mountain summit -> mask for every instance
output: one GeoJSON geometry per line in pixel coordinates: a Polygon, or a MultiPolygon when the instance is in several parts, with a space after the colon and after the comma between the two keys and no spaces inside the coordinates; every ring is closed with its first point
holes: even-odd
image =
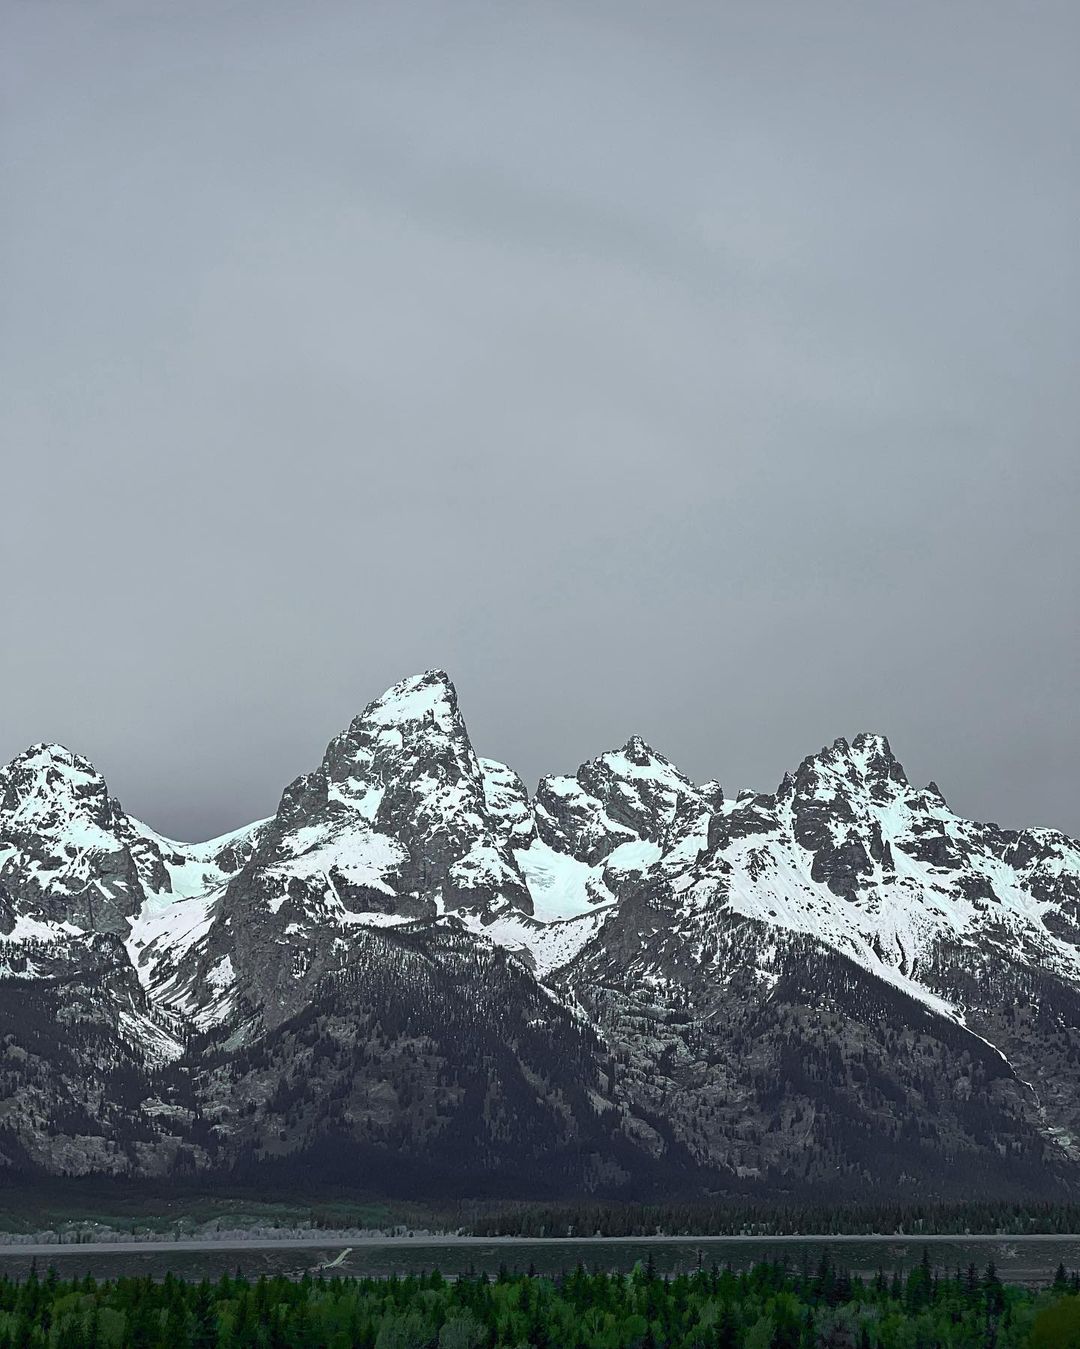
{"type": "Polygon", "coordinates": [[[396,683],[330,742],[319,764],[286,787],[274,817],[200,846],[169,841],[125,813],[91,763],[61,746],[35,745],[0,771],[0,1168],[86,1174],[242,1173],[285,1184],[328,1170],[353,1183],[416,1193],[857,1194],[868,1184],[899,1194],[1053,1194],[1080,1182],[1080,845],[1054,830],[1008,830],[955,816],[935,786],[912,786],[883,735],[863,733],[806,757],[773,791],[726,798],[717,781],[698,785],[638,736],[529,791],[508,765],[475,754],[450,677],[438,669],[396,683]]]}

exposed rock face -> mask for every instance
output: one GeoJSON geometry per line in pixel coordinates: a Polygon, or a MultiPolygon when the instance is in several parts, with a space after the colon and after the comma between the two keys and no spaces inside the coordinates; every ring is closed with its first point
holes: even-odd
{"type": "Polygon", "coordinates": [[[145,897],[136,852],[145,872],[154,879],[164,880],[164,867],[152,847],[135,836],[118,802],[110,797],[104,780],[88,761],[59,745],[35,745],[0,770],[0,932],[11,933],[18,918],[69,924],[84,931],[123,933],[145,897]]]}
{"type": "Polygon", "coordinates": [[[275,1024],[302,1007],[318,980],[349,965],[356,925],[465,913],[486,925],[504,913],[531,914],[533,902],[514,857],[514,778],[504,768],[497,784],[492,770],[484,771],[471,746],[452,682],[441,670],[401,682],[371,704],[328,746],[320,767],[292,782],[249,859],[223,893],[205,946],[190,953],[204,994],[199,1020],[211,1025],[242,1009],[265,1025],[275,1024]],[[498,793],[501,807],[490,812],[485,791],[498,793]]]}
{"type": "Polygon", "coordinates": [[[442,924],[356,930],[348,964],[322,981],[300,1013],[272,1029],[247,1055],[219,1059],[199,1083],[205,1116],[228,1141],[229,1154],[286,1173],[298,1158],[336,1181],[371,1184],[373,1175],[386,1192],[541,1193],[620,1186],[634,1177],[650,1188],[664,1171],[633,1143],[633,1118],[608,1098],[609,1054],[591,1027],[537,982],[504,950],[466,932],[454,919],[442,924]]]}
{"type": "Polygon", "coordinates": [[[245,873],[245,882],[257,877],[264,899],[283,894],[322,901],[335,893],[346,911],[378,911],[419,916],[467,908],[487,914],[511,906],[529,913],[531,900],[507,846],[508,838],[489,812],[484,788],[491,785],[473,751],[451,682],[443,672],[435,671],[395,686],[361,713],[346,732],[331,742],[320,768],[294,782],[285,792],[277,815],[245,873]]]}
{"type": "Polygon", "coordinates": [[[882,736],[863,734],[810,755],[772,792],[726,800],[717,782],[697,786],[640,738],[540,784],[533,800],[510,767],[475,754],[446,673],[433,671],[395,684],[330,743],[320,765],[288,786],[274,818],[205,845],[174,844],[126,815],[90,764],[60,747],[36,746],[0,772],[0,998],[11,1028],[0,1036],[0,1165],[152,1173],[237,1165],[278,1177],[351,1154],[355,1179],[374,1184],[392,1155],[400,1182],[430,1193],[487,1179],[504,1193],[731,1189],[859,1191],[868,1184],[926,1193],[1049,1193],[1080,1180],[1080,844],[1052,830],[1009,830],[956,817],[936,787],[914,788],[882,736]]]}
{"type": "Polygon", "coordinates": [[[580,766],[575,776],[550,776],[541,780],[537,790],[535,808],[537,828],[541,838],[553,847],[591,865],[601,861],[622,843],[646,840],[658,844],[682,803],[703,801],[702,792],[661,755],[652,750],[640,737],[632,737],[620,750],[607,753],[580,766]]]}
{"type": "Polygon", "coordinates": [[[486,811],[495,825],[504,844],[513,850],[529,848],[537,837],[536,823],[526,787],[518,775],[506,765],[490,759],[480,759],[480,764],[483,776],[483,786],[486,811]]]}

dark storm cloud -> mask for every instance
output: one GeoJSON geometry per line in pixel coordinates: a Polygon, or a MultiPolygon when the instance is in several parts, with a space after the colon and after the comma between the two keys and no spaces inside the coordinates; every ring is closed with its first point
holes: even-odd
{"type": "Polygon", "coordinates": [[[452,671],[479,751],[508,759],[530,780],[640,733],[697,776],[769,788],[805,753],[840,734],[881,728],[917,779],[936,778],[959,810],[1008,823],[1051,823],[1077,832],[1077,356],[1080,102],[1073,69],[1080,24],[1075,5],[565,4],[8,3],[4,7],[2,284],[4,661],[0,757],[35,739],[61,739],[93,757],[131,811],[184,838],[216,832],[273,809],[280,789],[366,701],[402,675],[439,663],[452,671]]]}

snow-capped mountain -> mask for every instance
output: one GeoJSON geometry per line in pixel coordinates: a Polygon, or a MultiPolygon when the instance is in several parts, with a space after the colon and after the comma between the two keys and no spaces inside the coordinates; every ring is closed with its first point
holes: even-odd
{"type": "Polygon", "coordinates": [[[240,1166],[279,1176],[340,1157],[345,1138],[357,1180],[380,1175],[392,1154],[403,1186],[494,1185],[513,1191],[772,1188],[932,1185],[945,1194],[970,1183],[1042,1193],[1080,1178],[1080,844],[1052,830],[1006,830],[955,816],[936,787],[911,786],[883,736],[864,734],[811,755],[771,793],[726,798],[717,782],[697,785],[639,737],[529,791],[509,766],[475,755],[450,678],[435,670],[394,685],[330,743],[319,766],[287,786],[274,817],[203,845],[177,844],[128,816],[90,763],[60,746],[34,746],[0,771],[0,1011],[8,1024],[0,1057],[0,1164],[72,1171],[156,1172],[240,1166]]]}
{"type": "Polygon", "coordinates": [[[1051,830],[1006,831],[957,818],[935,785],[913,788],[883,735],[861,734],[850,745],[842,739],[808,759],[770,795],[745,794],[713,811],[702,809],[682,829],[649,874],[654,893],[663,892],[682,938],[695,930],[706,945],[719,911],[746,916],[786,932],[810,936],[853,960],[875,976],[963,1022],[964,1007],[947,1004],[935,991],[931,967],[941,948],[962,943],[1040,968],[1080,984],[1080,845],[1051,830]]]}

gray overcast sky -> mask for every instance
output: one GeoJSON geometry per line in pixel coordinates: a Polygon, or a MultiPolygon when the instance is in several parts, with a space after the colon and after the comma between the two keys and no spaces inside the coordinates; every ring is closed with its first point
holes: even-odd
{"type": "Polygon", "coordinates": [[[478,752],[509,760],[531,782],[640,733],[696,777],[769,789],[807,753],[840,734],[883,729],[915,779],[936,778],[955,808],[978,817],[1080,831],[1078,677],[1080,344],[1080,5],[1008,0],[659,2],[339,3],[334,0],[3,0],[0,360],[3,372],[1,759],[37,739],[59,739],[93,757],[129,810],[174,836],[207,836],[274,810],[281,789],[368,700],[402,675],[439,664],[452,671],[478,752]]]}

